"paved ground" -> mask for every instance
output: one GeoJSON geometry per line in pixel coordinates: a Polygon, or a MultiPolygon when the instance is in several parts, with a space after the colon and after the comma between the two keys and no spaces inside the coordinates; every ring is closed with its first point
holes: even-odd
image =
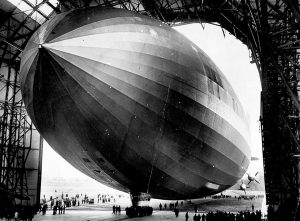
{"type": "MultiPolygon", "coordinates": [[[[106,211],[84,210],[66,210],[66,214],[62,215],[52,215],[51,211],[47,211],[47,214],[43,216],[39,214],[34,217],[33,221],[51,221],[49,220],[58,221],[113,221],[121,220],[144,221],[151,221],[170,220],[168,221],[175,220],[185,220],[184,215],[185,217],[185,212],[180,212],[178,218],[176,218],[173,212],[169,211],[154,211],[153,215],[151,216],[138,218],[134,218],[130,219],[126,216],[124,211],[121,212],[124,214],[119,215],[115,215],[110,212],[112,211],[106,211]]],[[[192,220],[193,213],[190,213],[190,219],[188,220],[192,220]]]]}
{"type": "Polygon", "coordinates": [[[124,214],[126,213],[119,215],[113,215],[111,211],[107,211],[87,210],[67,210],[66,209],[65,214],[60,214],[52,215],[52,210],[48,210],[46,214],[47,215],[43,215],[39,214],[34,217],[33,221],[47,221],[51,220],[56,221],[83,221],[110,220],[121,220],[126,218],[128,217],[124,214]]]}
{"type": "Polygon", "coordinates": [[[159,211],[158,208],[159,203],[163,204],[167,201],[152,200],[151,205],[155,210],[152,216],[146,217],[129,219],[125,214],[125,211],[122,211],[121,215],[116,215],[112,214],[112,205],[101,206],[97,205],[84,205],[79,207],[75,207],[67,208],[64,215],[52,215],[52,210],[48,210],[46,215],[44,217],[40,214],[36,215],[33,221],[90,221],[114,221],[118,220],[149,221],[170,220],[174,220],[178,221],[185,220],[184,216],[186,211],[190,211],[189,214],[190,218],[188,219],[191,221],[193,220],[194,212],[193,213],[195,204],[199,211],[227,211],[234,212],[250,210],[254,206],[255,210],[260,210],[262,203],[262,198],[255,198],[251,200],[240,200],[233,198],[227,198],[215,199],[209,198],[205,199],[196,199],[192,200],[192,204],[189,204],[188,201],[184,201],[183,205],[179,207],[180,211],[178,219],[175,217],[174,212],[168,211],[159,211]]]}

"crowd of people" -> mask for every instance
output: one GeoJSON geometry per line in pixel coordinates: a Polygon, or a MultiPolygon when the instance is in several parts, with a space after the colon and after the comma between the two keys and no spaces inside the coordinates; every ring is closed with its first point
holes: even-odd
{"type": "Polygon", "coordinates": [[[130,217],[140,217],[152,215],[153,211],[153,208],[148,206],[142,207],[138,206],[136,207],[127,207],[125,210],[127,216],[130,217]]]}
{"type": "Polygon", "coordinates": [[[121,212],[121,206],[119,205],[120,206],[113,205],[113,214],[120,214],[121,212]]]}
{"type": "MultiPolygon", "coordinates": [[[[174,211],[176,217],[179,217],[179,211],[184,211],[187,207],[191,208],[193,205],[194,213],[185,211],[185,217],[184,215],[186,221],[220,221],[218,220],[227,221],[257,221],[261,220],[261,211],[254,211],[254,207],[252,204],[252,212],[249,211],[236,213],[224,212],[219,211],[217,212],[199,213],[197,205],[188,200],[188,205],[182,201],[173,202],[168,202],[168,204],[164,202],[158,205],[159,210],[169,210],[174,211]]],[[[73,197],[68,196],[68,194],[61,194],[46,200],[45,195],[44,197],[39,211],[44,215],[45,215],[49,207],[52,211],[50,213],[54,215],[59,214],[65,214],[66,207],[78,206],[86,204],[94,204],[94,198],[89,197],[85,194],[77,194],[73,197]]],[[[107,204],[112,210],[113,214],[121,214],[121,206],[114,204],[116,202],[116,198],[114,196],[107,194],[99,194],[95,196],[95,203],[101,204],[107,204]]],[[[153,210],[151,207],[138,207],[134,208],[130,207],[125,209],[126,213],[129,217],[151,215],[153,210]]],[[[22,210],[21,210],[14,213],[14,217],[27,217],[27,212],[22,210]]],[[[216,197],[228,198],[229,196],[224,195],[220,195],[216,197]]],[[[0,211],[0,219],[3,212],[4,211],[0,211]]]]}
{"type": "MultiPolygon", "coordinates": [[[[252,212],[248,211],[245,211],[234,214],[235,213],[216,211],[218,212],[208,212],[207,214],[201,213],[203,214],[198,213],[198,214],[195,213],[193,217],[193,221],[261,221],[261,211],[252,212]]],[[[187,221],[189,217],[187,217],[188,215],[188,213],[186,213],[186,219],[187,221]]]]}
{"type": "Polygon", "coordinates": [[[179,203],[177,200],[175,203],[169,203],[169,205],[165,204],[167,203],[161,204],[160,202],[159,207],[160,211],[161,210],[165,209],[164,210],[168,209],[172,210],[178,207],[179,205],[182,206],[183,206],[183,201],[181,201],[180,205],[179,203]]]}
{"type": "Polygon", "coordinates": [[[111,195],[107,194],[98,194],[97,199],[99,200],[96,202],[101,203],[99,202],[106,203],[113,203],[111,202],[115,203],[116,201],[115,197],[111,195]]]}
{"type": "Polygon", "coordinates": [[[28,221],[33,219],[35,212],[36,212],[34,207],[28,206],[23,206],[21,207],[3,208],[0,207],[0,220],[28,220],[28,221]]]}
{"type": "MultiPolygon", "coordinates": [[[[215,199],[228,198],[232,198],[232,196],[231,195],[227,195],[220,193],[222,194],[213,195],[211,198],[215,199]]],[[[236,199],[236,196],[235,197],[236,199]]]]}
{"type": "MultiPolygon", "coordinates": [[[[261,221],[262,219],[261,214],[262,216],[261,211],[252,212],[248,211],[243,211],[238,213],[234,213],[218,211],[217,212],[199,213],[195,213],[193,217],[192,218],[193,221],[261,221]]],[[[189,217],[189,212],[186,212],[185,215],[185,221],[189,221],[190,215],[189,217]]],[[[174,210],[176,218],[177,216],[178,218],[178,213],[177,215],[175,210],[174,210]]]]}
{"type": "MultiPolygon", "coordinates": [[[[95,203],[94,198],[88,197],[87,194],[77,194],[73,196],[72,197],[67,194],[62,194],[60,195],[55,196],[57,197],[49,196],[51,197],[47,200],[45,196],[43,197],[39,211],[40,212],[42,212],[42,215],[45,215],[48,209],[48,208],[52,210],[52,214],[54,215],[59,214],[65,214],[65,209],[68,207],[73,207],[88,204],[93,204],[95,203]]],[[[107,194],[98,194],[97,197],[97,203],[111,203],[116,201],[114,197],[114,196],[107,194]]],[[[121,209],[120,206],[115,206],[114,209],[114,213],[120,213],[121,209]]]]}
{"type": "Polygon", "coordinates": [[[66,208],[65,204],[63,200],[58,200],[53,207],[53,215],[56,215],[57,213],[58,210],[58,214],[65,214],[65,208],[66,208]]]}
{"type": "MultiPolygon", "coordinates": [[[[185,216],[184,216],[186,221],[192,220],[195,221],[261,221],[262,219],[262,214],[260,210],[254,210],[254,205],[252,204],[251,208],[252,212],[248,211],[243,211],[236,213],[217,211],[218,212],[199,213],[197,205],[194,205],[194,215],[190,215],[188,211],[186,213],[185,211],[185,216]]],[[[180,206],[182,207],[182,204],[178,205],[178,200],[174,205],[173,211],[174,211],[176,217],[180,216],[179,215],[179,210],[180,206]]],[[[160,202],[159,209],[162,210],[163,206],[160,202]]],[[[191,201],[189,205],[192,205],[191,201]]],[[[182,208],[180,209],[182,212],[183,208],[182,208]]],[[[169,207],[172,208],[172,206],[169,207]]]]}

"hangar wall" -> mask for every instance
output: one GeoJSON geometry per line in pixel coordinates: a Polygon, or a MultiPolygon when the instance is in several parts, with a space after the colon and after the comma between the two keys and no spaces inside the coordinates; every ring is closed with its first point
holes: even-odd
{"type": "Polygon", "coordinates": [[[26,112],[22,99],[19,81],[19,75],[15,68],[3,63],[0,69],[0,186],[1,190],[0,195],[0,208],[9,205],[12,207],[8,212],[15,209],[20,206],[24,206],[33,208],[39,205],[40,201],[40,194],[42,162],[42,147],[43,141],[37,130],[35,128],[26,112]]]}

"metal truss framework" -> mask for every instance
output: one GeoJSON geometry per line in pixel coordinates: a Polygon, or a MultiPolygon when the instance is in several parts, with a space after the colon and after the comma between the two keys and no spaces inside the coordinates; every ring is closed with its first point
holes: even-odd
{"type": "MultiPolygon", "coordinates": [[[[4,216],[12,213],[18,206],[32,206],[33,203],[31,199],[32,195],[31,185],[27,183],[29,171],[33,170],[27,164],[29,156],[32,151],[32,138],[34,129],[32,123],[28,117],[22,100],[19,81],[19,74],[18,72],[20,61],[18,57],[20,53],[25,46],[29,38],[40,25],[30,17],[35,12],[33,11],[27,15],[19,10],[15,9],[8,11],[2,10],[6,8],[0,8],[0,18],[1,16],[0,27],[0,193],[0,207],[5,207],[0,209],[4,216]]],[[[7,9],[12,8],[9,4],[7,9]]],[[[39,195],[37,201],[39,204],[39,195]]]]}
{"type": "Polygon", "coordinates": [[[0,90],[4,96],[4,100],[0,101],[1,116],[0,119],[0,175],[0,187],[12,201],[13,205],[29,205],[29,196],[27,182],[27,174],[25,164],[29,155],[31,148],[32,131],[33,131],[32,123],[28,117],[20,95],[20,87],[18,77],[18,73],[8,66],[6,75],[2,74],[0,90]]]}
{"type": "MultiPolygon", "coordinates": [[[[170,25],[197,22],[212,22],[227,30],[248,46],[252,53],[252,58],[259,70],[262,84],[262,108],[261,121],[263,140],[263,149],[267,204],[272,205],[280,205],[279,212],[286,209],[290,211],[291,219],[296,218],[296,212],[299,206],[299,158],[300,154],[299,119],[300,106],[299,101],[300,78],[299,63],[300,37],[300,23],[299,0],[220,0],[130,0],[60,0],[58,5],[55,9],[55,13],[80,7],[100,5],[107,7],[116,7],[134,11],[156,18],[170,25]]],[[[32,33],[38,28],[39,24],[22,34],[19,30],[26,28],[28,16],[14,28],[10,28],[9,24],[14,20],[10,14],[5,22],[7,29],[7,36],[2,42],[4,46],[0,46],[5,50],[0,51],[2,58],[0,62],[6,62],[13,66],[18,63],[18,57],[32,33]]],[[[51,5],[50,0],[45,0],[39,3],[51,5]]],[[[7,119],[14,119],[13,116],[7,119]]],[[[38,6],[33,9],[38,10],[38,6]]]]}

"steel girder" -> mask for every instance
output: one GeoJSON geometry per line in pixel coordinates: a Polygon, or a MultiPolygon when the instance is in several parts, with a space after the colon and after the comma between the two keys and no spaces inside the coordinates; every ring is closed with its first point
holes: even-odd
{"type": "Polygon", "coordinates": [[[33,133],[34,128],[27,114],[21,98],[20,86],[18,80],[18,74],[12,67],[8,66],[6,68],[2,68],[2,71],[7,70],[5,74],[1,73],[0,80],[0,89],[1,93],[4,97],[1,96],[0,107],[0,185],[1,191],[0,198],[7,196],[10,202],[6,202],[12,211],[16,206],[21,205],[25,206],[29,205],[32,206],[30,200],[30,192],[28,188],[27,179],[28,171],[35,170],[35,168],[30,168],[26,166],[28,157],[30,153],[33,133]]]}

